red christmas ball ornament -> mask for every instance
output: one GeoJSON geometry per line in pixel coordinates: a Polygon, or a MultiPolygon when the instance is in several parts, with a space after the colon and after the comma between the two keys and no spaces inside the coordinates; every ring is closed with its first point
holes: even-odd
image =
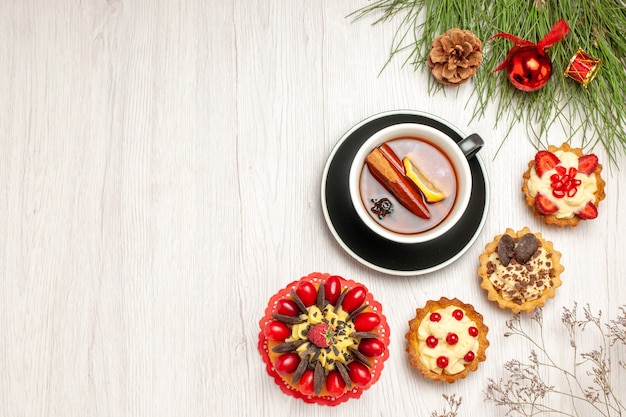
{"type": "Polygon", "coordinates": [[[495,38],[504,38],[513,42],[515,46],[511,48],[505,60],[492,72],[496,72],[506,68],[509,81],[518,89],[529,92],[538,90],[546,84],[552,73],[552,63],[544,48],[547,48],[565,37],[570,29],[566,22],[562,18],[555,24],[547,35],[536,44],[508,33],[499,33],[488,39],[488,41],[495,38]]]}
{"type": "Polygon", "coordinates": [[[549,79],[552,73],[552,63],[548,55],[542,50],[532,45],[512,48],[512,53],[510,54],[506,69],[509,81],[517,88],[523,91],[534,91],[539,89],[545,85],[549,79]]]}

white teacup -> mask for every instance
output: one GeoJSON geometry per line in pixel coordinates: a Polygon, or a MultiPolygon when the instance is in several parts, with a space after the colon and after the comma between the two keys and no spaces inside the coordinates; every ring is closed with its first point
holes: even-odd
{"type": "MultiPolygon", "coordinates": [[[[483,140],[476,134],[471,135],[457,143],[447,135],[439,130],[426,125],[411,123],[403,123],[390,126],[375,133],[363,144],[356,154],[350,170],[349,185],[351,200],[359,217],[367,227],[380,236],[394,242],[409,244],[426,242],[441,236],[451,229],[461,219],[467,208],[472,190],[472,178],[469,161],[483,145],[483,140]],[[392,191],[375,178],[365,162],[370,152],[384,144],[393,151],[401,161],[405,157],[417,167],[426,168],[424,173],[435,189],[446,197],[440,202],[423,202],[431,217],[427,219],[420,218],[406,209],[394,195],[392,191]],[[388,211],[390,203],[392,208],[388,211]]],[[[414,190],[419,188],[406,176],[403,180],[408,180],[414,190]]],[[[432,193],[419,193],[423,197],[427,194],[432,198],[432,193]]],[[[405,175],[404,166],[400,165],[402,175],[405,175]]]]}

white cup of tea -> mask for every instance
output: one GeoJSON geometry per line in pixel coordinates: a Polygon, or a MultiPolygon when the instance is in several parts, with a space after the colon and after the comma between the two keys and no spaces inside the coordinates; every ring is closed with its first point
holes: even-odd
{"type": "Polygon", "coordinates": [[[367,139],[357,152],[351,166],[349,177],[350,198],[359,217],[366,226],[381,237],[394,242],[408,244],[428,242],[441,236],[458,223],[467,209],[472,190],[472,177],[469,161],[483,145],[483,141],[476,133],[457,142],[439,130],[429,126],[415,123],[403,123],[390,126],[377,132],[367,139]]]}

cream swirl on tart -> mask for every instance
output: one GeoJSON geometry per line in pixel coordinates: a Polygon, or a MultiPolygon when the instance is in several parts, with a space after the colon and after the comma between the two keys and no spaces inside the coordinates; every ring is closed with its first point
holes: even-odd
{"type": "Polygon", "coordinates": [[[517,314],[521,311],[532,312],[535,308],[545,305],[546,300],[555,296],[555,290],[562,284],[560,276],[564,269],[560,262],[561,258],[561,253],[555,250],[551,242],[543,238],[540,233],[532,233],[527,226],[518,231],[507,228],[504,234],[496,236],[493,241],[487,244],[484,251],[479,257],[480,265],[476,272],[481,278],[481,288],[487,290],[489,301],[496,301],[501,308],[508,308],[517,314]]]}
{"type": "Polygon", "coordinates": [[[421,360],[427,369],[439,374],[443,372],[453,375],[463,371],[466,365],[474,360],[479,345],[477,336],[479,331],[475,323],[468,318],[464,310],[455,306],[449,306],[433,311],[426,319],[422,321],[418,329],[418,348],[421,360]]]}
{"type": "Polygon", "coordinates": [[[437,301],[429,300],[423,308],[416,309],[416,317],[409,321],[409,330],[405,337],[407,341],[407,348],[410,364],[420,370],[423,375],[435,381],[444,381],[452,383],[459,379],[466,377],[468,373],[476,370],[479,363],[486,359],[485,351],[489,345],[487,338],[488,327],[483,323],[483,318],[470,304],[466,304],[455,298],[449,299],[443,297],[437,301]]]}
{"type": "Polygon", "coordinates": [[[593,219],[598,216],[598,203],[605,198],[604,189],[605,183],[601,176],[602,165],[598,161],[598,157],[594,154],[584,154],[581,149],[571,147],[565,142],[558,148],[551,145],[548,149],[537,152],[533,160],[528,163],[528,170],[523,174],[524,181],[522,189],[526,196],[526,203],[533,208],[534,215],[542,217],[545,223],[560,226],[576,226],[580,221],[593,219]]]}
{"type": "Polygon", "coordinates": [[[551,206],[546,210],[558,218],[569,218],[581,212],[588,204],[595,201],[594,195],[597,190],[597,180],[595,174],[579,171],[579,158],[576,154],[559,150],[553,153],[558,159],[558,164],[540,175],[538,174],[536,165],[531,168],[528,183],[528,189],[531,195],[535,197],[539,194],[548,199],[551,204],[557,207],[555,211],[551,206]]]}
{"type": "Polygon", "coordinates": [[[500,293],[503,299],[509,301],[520,304],[540,298],[545,290],[555,285],[553,280],[555,272],[552,263],[552,254],[548,253],[543,247],[539,247],[530,260],[523,264],[516,262],[504,266],[496,253],[489,254],[488,273],[490,282],[500,293]]]}

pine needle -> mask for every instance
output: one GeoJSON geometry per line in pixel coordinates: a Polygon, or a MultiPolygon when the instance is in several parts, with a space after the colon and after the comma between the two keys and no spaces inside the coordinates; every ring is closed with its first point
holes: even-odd
{"type": "MultiPolygon", "coordinates": [[[[550,0],[377,0],[349,15],[355,20],[374,15],[374,24],[388,23],[396,25],[389,56],[381,71],[397,57],[403,55],[402,67],[409,65],[416,71],[427,71],[426,59],[432,40],[446,30],[456,27],[469,30],[484,40],[499,32],[507,32],[536,43],[550,31],[553,24],[562,17],[572,29],[567,36],[548,50],[553,63],[552,79],[541,89],[531,93],[519,91],[509,83],[504,73],[491,73],[505,58],[512,44],[504,39],[495,39],[484,45],[484,59],[481,68],[473,79],[474,90],[467,106],[472,112],[472,118],[480,119],[485,116],[487,109],[495,108],[495,126],[506,122],[508,130],[502,145],[515,125],[524,124],[529,139],[536,148],[544,148],[551,142],[572,141],[574,137],[580,138],[578,146],[589,152],[598,145],[605,149],[612,165],[617,166],[618,159],[626,153],[626,21],[626,2],[622,0],[582,0],[574,1],[550,0]],[[600,72],[587,88],[562,75],[578,47],[604,62],[600,72]],[[564,137],[556,139],[547,137],[548,132],[554,125],[562,127],[564,137]]],[[[429,76],[429,94],[433,95],[454,87],[444,87],[429,76]]]]}

